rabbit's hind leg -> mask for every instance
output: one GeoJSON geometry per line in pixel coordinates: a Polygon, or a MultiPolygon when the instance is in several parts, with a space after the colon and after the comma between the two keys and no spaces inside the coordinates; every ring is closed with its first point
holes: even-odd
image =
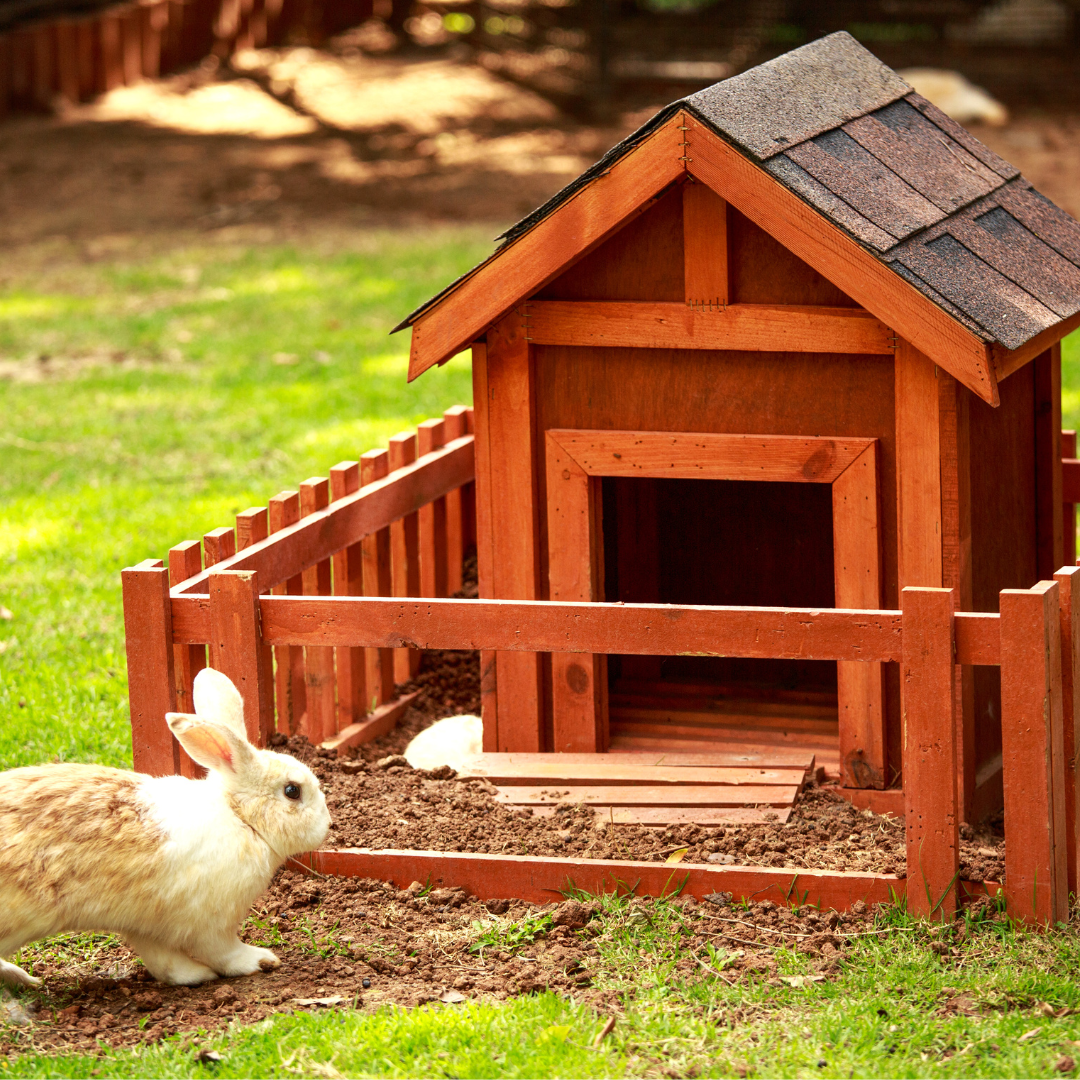
{"type": "Polygon", "coordinates": [[[155,979],[168,985],[182,985],[195,986],[215,979],[219,976],[215,970],[177,950],[148,938],[125,934],[125,940],[128,945],[142,960],[146,968],[155,979]]]}
{"type": "Polygon", "coordinates": [[[11,985],[30,987],[38,987],[42,985],[42,980],[32,976],[16,965],[0,959],[0,984],[5,983],[11,985]]]}
{"type": "Polygon", "coordinates": [[[231,938],[221,939],[206,943],[196,950],[221,976],[237,976],[253,974],[260,971],[269,971],[280,967],[281,961],[271,950],[246,945],[233,935],[231,938]]]}

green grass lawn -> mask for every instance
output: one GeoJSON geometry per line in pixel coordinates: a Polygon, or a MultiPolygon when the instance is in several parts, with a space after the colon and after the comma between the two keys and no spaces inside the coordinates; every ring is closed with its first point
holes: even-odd
{"type": "MultiPolygon", "coordinates": [[[[56,759],[131,766],[119,570],[231,520],[234,513],[379,444],[392,434],[471,396],[468,364],[463,358],[406,385],[407,336],[387,337],[391,325],[490,249],[496,229],[448,228],[322,237],[298,245],[182,238],[159,250],[146,241],[95,259],[56,243],[14,254],[0,271],[0,368],[17,376],[0,384],[0,769],[56,759]]],[[[289,1016],[200,1040],[224,1056],[215,1067],[197,1064],[192,1049],[178,1042],[99,1060],[29,1057],[0,1061],[0,1076],[592,1076],[597,1075],[1048,1076],[1080,1033],[1077,1018],[1046,1013],[1080,1007],[1080,936],[1071,931],[1036,938],[994,920],[973,932],[957,959],[944,962],[930,949],[929,931],[903,922],[898,933],[864,939],[835,982],[731,987],[705,974],[675,975],[680,912],[675,906],[648,935],[630,928],[619,905],[611,901],[604,971],[596,983],[628,995],[625,1016],[598,1051],[591,1044],[604,1016],[551,995],[453,1008],[289,1016]],[[977,1001],[972,1015],[947,1011],[959,993],[977,1001]]],[[[1080,340],[1067,342],[1064,397],[1067,427],[1080,422],[1080,340]]],[[[780,953],[781,971],[797,975],[805,961],[780,953]]]]}

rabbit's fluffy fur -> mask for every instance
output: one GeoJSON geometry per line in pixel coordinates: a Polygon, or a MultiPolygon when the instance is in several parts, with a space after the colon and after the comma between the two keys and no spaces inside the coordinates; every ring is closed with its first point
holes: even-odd
{"type": "Polygon", "coordinates": [[[331,823],[319,782],[307,767],[290,756],[256,749],[246,739],[241,696],[225,675],[207,668],[197,675],[194,688],[195,715],[167,714],[168,726],[193,759],[208,769],[207,778],[153,777],[92,765],[67,764],[17,769],[0,774],[0,982],[35,986],[41,982],[5,959],[30,942],[62,932],[97,930],[118,933],[160,982],[190,985],[279,967],[273,952],[240,943],[236,933],[249,908],[287,857],[320,846],[331,823]]]}
{"type": "Polygon", "coordinates": [[[459,772],[473,758],[482,752],[482,722],[479,717],[471,715],[458,715],[439,720],[413,738],[406,748],[404,756],[413,768],[431,770],[447,764],[459,772]]]}

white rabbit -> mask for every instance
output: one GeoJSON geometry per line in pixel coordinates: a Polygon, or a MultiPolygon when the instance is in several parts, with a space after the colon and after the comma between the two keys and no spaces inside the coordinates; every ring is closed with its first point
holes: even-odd
{"type": "Polygon", "coordinates": [[[459,772],[475,757],[482,752],[482,720],[475,715],[456,715],[438,721],[414,737],[407,746],[404,756],[413,768],[429,770],[448,765],[459,772]]]}
{"type": "Polygon", "coordinates": [[[193,681],[194,715],[167,713],[169,728],[191,757],[209,770],[206,778],[154,777],[94,765],[58,764],[0,772],[0,981],[34,987],[41,982],[5,959],[27,943],[62,932],[97,930],[118,933],[156,979],[169,984],[194,985],[223,976],[239,976],[280,966],[272,951],[243,944],[236,933],[248,910],[287,857],[318,847],[328,833],[330,818],[317,778],[305,765],[286,755],[254,748],[245,737],[242,698],[226,675],[206,668],[193,681]]]}

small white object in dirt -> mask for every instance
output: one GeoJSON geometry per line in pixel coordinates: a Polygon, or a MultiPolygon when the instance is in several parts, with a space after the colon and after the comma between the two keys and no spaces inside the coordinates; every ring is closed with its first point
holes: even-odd
{"type": "Polygon", "coordinates": [[[456,990],[451,989],[444,992],[439,999],[442,1003],[451,1004],[456,1004],[461,1003],[467,1000],[465,996],[456,990]]]}
{"type": "Polygon", "coordinates": [[[899,70],[899,75],[918,93],[959,123],[982,122],[992,126],[1003,126],[1008,122],[1009,116],[1007,108],[982,89],[974,85],[958,72],[946,69],[921,68],[899,70]]]}
{"type": "Polygon", "coordinates": [[[5,989],[0,989],[0,1021],[14,1026],[26,1026],[32,1024],[32,1018],[23,1006],[20,1000],[14,997],[5,989]]]}
{"type": "Polygon", "coordinates": [[[729,865],[735,863],[735,856],[728,853],[720,852],[712,852],[707,857],[707,862],[717,864],[729,865]]]}
{"type": "Polygon", "coordinates": [[[446,765],[459,772],[482,752],[482,720],[475,715],[457,715],[440,720],[414,737],[405,750],[404,757],[414,769],[433,770],[446,765]]]}

